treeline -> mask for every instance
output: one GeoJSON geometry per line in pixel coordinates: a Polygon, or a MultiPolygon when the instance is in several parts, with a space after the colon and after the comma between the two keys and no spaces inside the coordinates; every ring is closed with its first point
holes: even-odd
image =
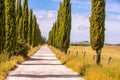
{"type": "Polygon", "coordinates": [[[29,49],[39,45],[40,43],[41,45],[44,41],[44,39],[41,35],[41,32],[39,28],[39,24],[37,23],[37,19],[35,15],[33,13],[32,9],[29,10],[28,5],[28,0],[24,0],[23,6],[21,3],[21,0],[0,0],[0,54],[8,53],[6,54],[11,55],[20,55],[18,54],[25,56],[26,56],[27,53],[25,52],[29,49]]]}
{"type": "Polygon", "coordinates": [[[60,9],[59,7],[57,19],[53,25],[52,29],[49,33],[48,44],[53,46],[63,51],[67,52],[67,50],[69,47],[70,43],[70,39],[71,25],[71,5],[70,0],[62,0],[64,1],[60,3],[60,9]]]}
{"type": "MultiPolygon", "coordinates": [[[[67,52],[68,47],[69,49],[70,38],[71,22],[71,5],[70,0],[64,0],[62,1],[64,2],[60,3],[60,7],[58,11],[58,14],[56,22],[54,23],[52,29],[49,33],[48,44],[54,46],[59,49],[63,51],[67,52]]],[[[105,31],[105,15],[106,17],[105,10],[105,4],[106,6],[105,2],[107,1],[103,0],[91,0],[91,7],[92,5],[91,11],[91,15],[89,19],[90,21],[90,44],[92,48],[92,49],[96,51],[96,61],[97,65],[99,65],[101,60],[101,52],[103,47],[104,47],[105,31]]]]}

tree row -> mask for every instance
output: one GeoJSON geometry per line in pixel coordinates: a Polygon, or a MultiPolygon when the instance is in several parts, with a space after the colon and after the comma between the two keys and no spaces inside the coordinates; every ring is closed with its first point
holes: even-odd
{"type": "Polygon", "coordinates": [[[68,47],[69,49],[70,39],[71,25],[71,5],[70,0],[62,0],[64,1],[60,3],[60,7],[58,11],[58,14],[57,19],[53,25],[52,29],[49,33],[48,44],[54,46],[59,49],[65,52],[67,52],[68,47]]]}
{"type": "MultiPolygon", "coordinates": [[[[70,42],[70,38],[71,22],[71,7],[70,0],[64,0],[62,1],[64,2],[60,3],[60,7],[58,11],[58,14],[56,22],[54,23],[52,29],[49,33],[48,44],[56,47],[57,48],[58,48],[63,51],[67,52],[67,50],[69,47],[70,42]]],[[[101,53],[102,49],[104,46],[105,30],[105,0],[91,0],[91,4],[92,6],[91,11],[91,15],[89,21],[90,19],[90,44],[92,48],[92,49],[96,51],[96,62],[99,66],[101,58],[101,53]]]]}
{"type": "Polygon", "coordinates": [[[7,55],[16,55],[20,54],[26,56],[27,53],[24,52],[29,48],[31,48],[43,43],[44,41],[43,37],[41,36],[41,32],[39,28],[39,24],[37,23],[37,19],[35,15],[33,13],[32,9],[29,10],[28,5],[28,0],[24,0],[23,4],[21,4],[21,0],[0,0],[0,54],[7,53],[9,54],[7,55]]]}

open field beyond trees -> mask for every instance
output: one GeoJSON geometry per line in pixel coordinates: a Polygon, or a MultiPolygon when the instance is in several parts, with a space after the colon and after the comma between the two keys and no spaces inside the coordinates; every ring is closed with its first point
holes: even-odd
{"type": "Polygon", "coordinates": [[[102,51],[101,62],[100,66],[97,66],[95,63],[95,56],[93,56],[97,53],[96,52],[92,50],[90,46],[70,46],[70,48],[68,50],[67,54],[65,54],[57,49],[53,47],[50,46],[51,49],[56,53],[57,57],[61,60],[62,64],[64,64],[68,67],[73,69],[73,70],[77,72],[81,75],[87,80],[120,80],[120,46],[104,46],[103,50],[102,51]],[[111,56],[111,59],[109,63],[108,62],[108,61],[111,56]]]}

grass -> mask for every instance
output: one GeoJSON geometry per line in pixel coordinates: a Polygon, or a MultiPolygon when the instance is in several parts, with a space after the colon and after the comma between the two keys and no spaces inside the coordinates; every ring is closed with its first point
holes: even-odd
{"type": "MultiPolygon", "coordinates": [[[[25,61],[27,58],[24,57],[19,55],[19,56],[13,56],[13,57],[11,57],[11,59],[9,61],[2,62],[0,63],[0,80],[5,80],[5,78],[10,70],[11,71],[11,70],[14,70],[17,67],[17,65],[25,61]]],[[[40,46],[37,46],[38,47],[32,48],[31,50],[29,50],[27,55],[28,55],[29,58],[32,55],[40,48],[40,46]]],[[[5,54],[4,55],[5,56],[5,54]]],[[[3,57],[3,56],[2,57],[3,57]]],[[[4,59],[4,58],[3,59],[4,59]]]]}
{"type": "Polygon", "coordinates": [[[97,66],[95,63],[95,58],[93,61],[93,56],[95,55],[95,51],[92,50],[90,46],[70,46],[69,50],[68,48],[68,53],[66,54],[53,47],[50,46],[50,47],[55,53],[57,57],[57,58],[61,60],[62,64],[66,65],[67,67],[72,69],[72,70],[77,72],[81,75],[87,80],[120,80],[120,46],[105,46],[102,51],[101,63],[100,66],[97,66]],[[110,56],[112,58],[109,64],[108,65],[108,60],[110,56]],[[86,53],[84,57],[84,52],[86,52],[86,53]],[[70,54],[69,52],[70,50],[70,54]]]}

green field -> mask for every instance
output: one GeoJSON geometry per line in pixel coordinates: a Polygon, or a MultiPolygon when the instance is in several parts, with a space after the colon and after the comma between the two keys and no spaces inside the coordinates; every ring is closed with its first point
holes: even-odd
{"type": "Polygon", "coordinates": [[[93,59],[93,56],[96,54],[95,51],[92,50],[90,46],[70,46],[70,48],[68,50],[67,54],[65,54],[57,49],[52,47],[50,47],[56,54],[59,59],[60,59],[62,63],[73,70],[77,72],[87,80],[120,80],[120,46],[104,46],[103,50],[102,51],[101,62],[100,66],[97,66],[95,63],[95,59],[93,59]],[[110,56],[111,58],[110,62],[108,65],[108,60],[110,56]],[[85,54],[83,53],[86,52],[85,54]]]}

